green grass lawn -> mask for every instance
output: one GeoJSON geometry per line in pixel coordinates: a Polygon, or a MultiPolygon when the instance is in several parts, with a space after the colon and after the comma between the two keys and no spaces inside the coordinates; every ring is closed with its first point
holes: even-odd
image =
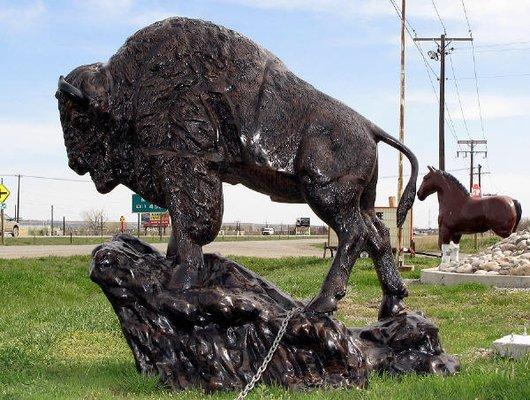
{"type": "MultiPolygon", "coordinates": [[[[5,239],[5,245],[9,246],[20,245],[67,245],[72,244],[76,245],[89,244],[97,245],[112,238],[112,236],[90,236],[72,237],[72,239],[68,236],[57,236],[49,237],[43,236],[11,237],[7,236],[5,239]]],[[[302,235],[298,236],[276,235],[248,235],[246,236],[220,236],[216,237],[215,241],[223,242],[228,241],[284,240],[322,238],[324,242],[325,236],[308,236],[302,235]]],[[[169,236],[162,236],[162,239],[158,236],[141,236],[141,240],[150,243],[169,242],[169,236]]]]}
{"type": "MultiPolygon", "coordinates": [[[[99,288],[88,279],[89,258],[84,256],[66,258],[52,257],[27,260],[0,260],[0,399],[23,399],[27,398],[50,399],[70,398],[81,399],[203,399],[232,399],[236,393],[225,393],[208,396],[198,391],[171,393],[157,386],[155,378],[143,377],[136,372],[131,354],[123,338],[115,315],[99,288]]],[[[307,392],[296,392],[260,386],[248,397],[252,399],[383,399],[387,400],[404,399],[468,399],[473,400],[530,399],[530,357],[515,361],[496,357],[484,351],[497,338],[513,331],[521,331],[524,323],[530,319],[530,293],[498,291],[481,286],[468,284],[454,287],[411,285],[408,301],[410,308],[422,310],[438,324],[446,351],[458,355],[462,364],[462,372],[452,377],[406,375],[401,377],[372,376],[367,390],[319,390],[307,392]]],[[[330,261],[314,258],[263,259],[238,257],[239,261],[299,298],[308,298],[317,293],[330,261]]],[[[338,317],[350,325],[364,325],[376,319],[380,290],[369,261],[362,260],[352,275],[349,293],[341,303],[338,317]]],[[[417,258],[413,261],[420,267],[437,262],[417,258]]],[[[419,269],[402,274],[407,278],[417,278],[419,269]]]]}

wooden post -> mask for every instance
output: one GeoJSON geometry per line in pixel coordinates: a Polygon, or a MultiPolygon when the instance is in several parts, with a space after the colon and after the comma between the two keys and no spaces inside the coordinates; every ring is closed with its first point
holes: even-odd
{"type": "MultiPolygon", "coordinates": [[[[406,14],[406,0],[402,0],[401,15],[400,59],[400,95],[399,118],[399,138],[400,142],[404,143],[405,95],[405,60],[406,38],[405,34],[406,14]]],[[[397,200],[399,203],[403,192],[403,154],[399,151],[398,168],[398,177],[397,200]]],[[[399,268],[404,263],[401,250],[403,247],[403,229],[399,226],[397,233],[397,240],[396,259],[399,268]]]]}

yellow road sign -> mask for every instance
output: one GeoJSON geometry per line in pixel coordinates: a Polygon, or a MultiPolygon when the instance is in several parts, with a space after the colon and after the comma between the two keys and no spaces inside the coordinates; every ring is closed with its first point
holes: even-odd
{"type": "Polygon", "coordinates": [[[7,187],[2,184],[0,184],[0,203],[2,203],[6,201],[10,194],[10,192],[7,188],[7,187]]]}

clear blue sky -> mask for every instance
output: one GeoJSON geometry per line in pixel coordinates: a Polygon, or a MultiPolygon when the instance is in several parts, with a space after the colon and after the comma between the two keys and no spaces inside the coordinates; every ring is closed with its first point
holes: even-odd
{"type": "MultiPolygon", "coordinates": [[[[58,77],[79,65],[106,60],[139,28],[169,16],[184,16],[209,20],[238,31],[275,53],[297,74],[321,90],[341,100],[397,136],[399,75],[399,22],[390,1],[288,0],[147,1],[122,0],[113,1],[94,0],[90,1],[0,1],[0,88],[0,129],[3,148],[0,169],[5,182],[13,191],[16,181],[7,173],[85,179],[68,170],[54,95],[58,77]]],[[[530,11],[530,2],[522,0],[506,2],[467,0],[466,5],[474,35],[485,136],[489,142],[489,159],[480,161],[488,174],[483,179],[483,191],[507,194],[522,201],[525,216],[530,208],[529,148],[530,102],[530,25],[526,22],[530,11]]],[[[124,214],[130,221],[130,191],[120,187],[108,196],[98,195],[91,183],[48,181],[24,177],[22,189],[22,217],[47,218],[50,204],[56,205],[56,215],[78,220],[82,211],[92,208],[105,208],[112,220],[124,214]]],[[[437,165],[437,102],[421,58],[409,39],[407,50],[407,78],[406,143],[417,153],[423,172],[430,163],[437,165]]],[[[457,44],[452,57],[467,128],[464,123],[453,80],[447,80],[447,102],[458,138],[482,138],[475,86],[473,78],[473,65],[469,44],[457,44]]],[[[291,222],[298,216],[313,215],[306,206],[273,204],[266,197],[242,188],[227,186],[225,192],[225,221],[291,222]]],[[[439,35],[443,30],[430,0],[411,1],[408,11],[409,21],[420,36],[439,35]]],[[[440,14],[450,36],[468,36],[461,0],[438,1],[440,14]]],[[[437,203],[432,199],[415,206],[415,223],[420,226],[436,225],[437,203]]],[[[468,159],[455,158],[457,148],[451,129],[447,127],[447,170],[459,170],[468,166],[468,159]]],[[[381,177],[396,175],[397,153],[381,144],[381,177]]],[[[396,178],[384,178],[380,180],[378,203],[386,205],[388,196],[396,194],[396,178]]],[[[454,174],[467,185],[467,171],[458,171],[454,174]]],[[[14,192],[8,203],[8,212],[13,214],[14,192]]],[[[428,61],[436,72],[439,67],[435,61],[428,61]]],[[[425,52],[434,48],[432,44],[424,44],[425,52]]],[[[448,59],[448,78],[453,78],[448,59]]]]}

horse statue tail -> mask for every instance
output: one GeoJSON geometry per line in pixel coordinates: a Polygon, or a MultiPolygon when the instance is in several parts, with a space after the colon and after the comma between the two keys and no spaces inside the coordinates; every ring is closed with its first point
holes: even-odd
{"type": "Polygon", "coordinates": [[[374,125],[373,124],[375,139],[381,141],[395,148],[405,155],[411,164],[411,174],[408,182],[403,192],[397,208],[397,226],[401,228],[405,221],[408,210],[412,207],[416,196],[416,183],[418,175],[418,162],[416,157],[411,150],[398,140],[385,132],[381,129],[374,125]]]}
{"type": "Polygon", "coordinates": [[[516,231],[521,219],[522,215],[522,208],[520,202],[514,199],[512,199],[516,210],[516,222],[515,224],[512,232],[514,232],[516,231]]]}

